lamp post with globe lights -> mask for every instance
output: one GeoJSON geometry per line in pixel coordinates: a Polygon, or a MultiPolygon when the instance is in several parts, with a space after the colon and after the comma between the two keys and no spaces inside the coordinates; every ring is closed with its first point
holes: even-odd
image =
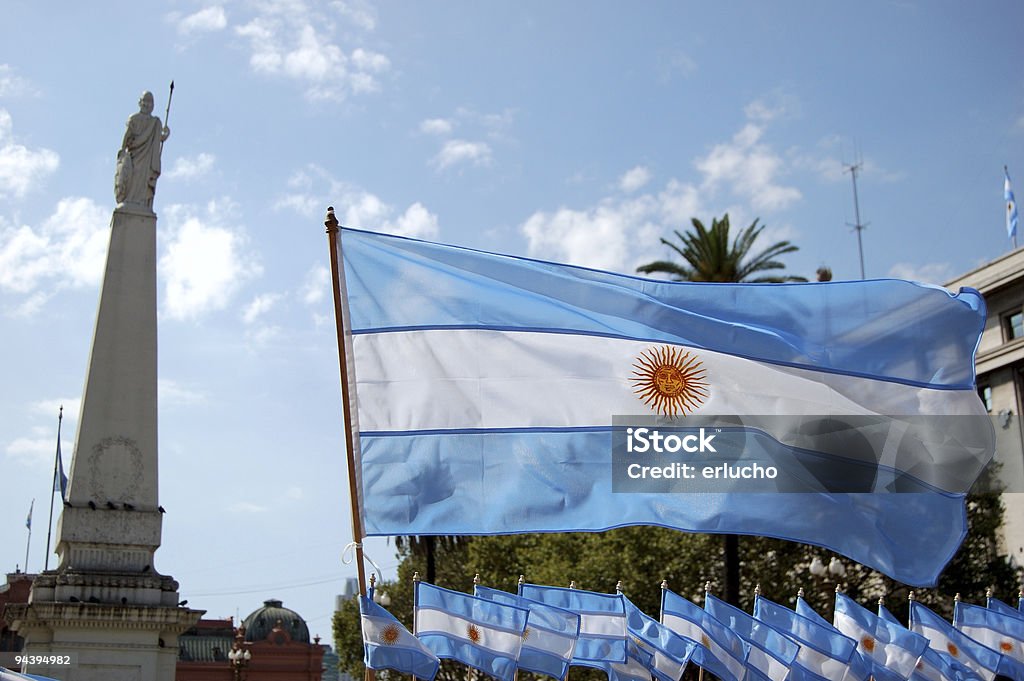
{"type": "Polygon", "coordinates": [[[228,654],[228,659],[233,672],[233,679],[236,681],[244,681],[245,675],[245,671],[252,659],[252,655],[249,649],[244,646],[245,627],[239,627],[236,631],[235,641],[232,647],[228,654]]]}

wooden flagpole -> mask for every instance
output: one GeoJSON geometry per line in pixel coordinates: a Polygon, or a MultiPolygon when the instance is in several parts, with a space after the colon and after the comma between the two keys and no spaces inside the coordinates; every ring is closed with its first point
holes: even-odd
{"type": "MultiPolygon", "coordinates": [[[[355,468],[355,454],[351,409],[352,399],[348,363],[348,350],[344,325],[347,300],[343,300],[342,281],[343,273],[339,258],[340,246],[339,242],[340,226],[332,207],[328,207],[325,222],[326,232],[328,236],[335,312],[342,395],[348,480],[350,492],[350,505],[355,556],[360,593],[364,598],[367,593],[362,542],[364,535],[363,522],[359,511],[358,492],[355,468]]],[[[365,681],[375,681],[375,671],[367,667],[365,671],[365,681]]]]}

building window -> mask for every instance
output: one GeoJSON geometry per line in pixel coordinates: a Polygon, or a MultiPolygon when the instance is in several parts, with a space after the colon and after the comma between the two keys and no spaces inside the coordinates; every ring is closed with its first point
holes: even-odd
{"type": "Polygon", "coordinates": [[[1003,318],[1004,332],[1007,341],[1011,341],[1019,338],[1024,337],[1024,312],[1020,311],[1007,315],[1003,318]]]}
{"type": "Polygon", "coordinates": [[[978,392],[981,399],[987,412],[991,413],[992,409],[992,391],[991,386],[987,385],[978,386],[978,392]]]}

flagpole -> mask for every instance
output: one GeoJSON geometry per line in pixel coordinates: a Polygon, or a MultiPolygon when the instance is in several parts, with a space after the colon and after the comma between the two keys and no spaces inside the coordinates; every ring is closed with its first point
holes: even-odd
{"type": "MultiPolygon", "coordinates": [[[[359,510],[357,483],[355,469],[355,450],[352,423],[352,417],[348,362],[348,351],[344,322],[347,300],[343,300],[342,281],[343,274],[339,257],[339,237],[340,227],[332,206],[328,207],[325,224],[329,245],[336,327],[342,395],[342,405],[344,422],[347,468],[350,496],[350,506],[358,581],[361,595],[365,597],[367,593],[362,542],[364,535],[362,519],[359,510]]],[[[365,681],[375,681],[375,671],[367,667],[365,671],[365,681]]]]}
{"type": "MultiPolygon", "coordinates": [[[[44,573],[48,568],[48,562],[50,551],[52,532],[53,500],[53,493],[58,487],[58,468],[63,406],[61,405],[59,409],[57,441],[57,446],[55,454],[53,478],[51,489],[50,507],[48,525],[47,542],[44,563],[44,573]]],[[[62,503],[63,501],[63,492],[62,494],[62,503]]]]}
{"type": "MultiPolygon", "coordinates": [[[[412,633],[414,637],[418,635],[418,584],[420,580],[419,572],[415,570],[412,578],[413,582],[413,626],[412,633]]],[[[412,676],[412,681],[418,681],[418,677],[414,674],[412,676]]]]}

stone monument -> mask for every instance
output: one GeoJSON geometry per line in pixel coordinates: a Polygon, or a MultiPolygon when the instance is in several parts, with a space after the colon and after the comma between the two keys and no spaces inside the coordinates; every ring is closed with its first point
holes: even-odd
{"type": "Polygon", "coordinates": [[[35,666],[25,670],[67,681],[174,681],[179,635],[196,622],[203,612],[179,606],[178,582],[155,569],[154,556],[161,543],[162,511],[158,497],[156,251],[156,216],[152,208],[162,148],[171,131],[153,114],[153,94],[145,91],[139,101],[140,112],[131,115],[117,159],[111,236],[64,508],[57,527],[58,567],[37,577],[28,604],[7,611],[7,618],[26,641],[26,654],[70,656],[70,664],[35,666]]]}

